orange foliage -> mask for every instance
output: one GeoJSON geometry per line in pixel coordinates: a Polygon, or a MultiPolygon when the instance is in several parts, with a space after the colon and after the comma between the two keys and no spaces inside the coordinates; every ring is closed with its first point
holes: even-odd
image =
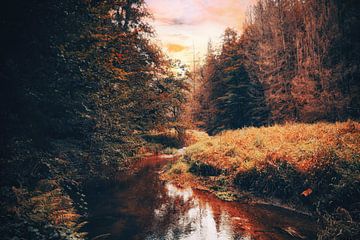
{"type": "Polygon", "coordinates": [[[330,123],[304,124],[299,123],[257,128],[252,127],[239,130],[231,130],[223,132],[213,137],[206,138],[189,147],[186,152],[186,156],[193,161],[199,161],[212,166],[222,169],[226,169],[233,173],[246,170],[255,167],[261,168],[265,164],[276,164],[277,161],[286,161],[300,171],[310,171],[315,164],[320,164],[333,156],[349,161],[359,161],[360,151],[360,123],[353,121],[330,123]]]}

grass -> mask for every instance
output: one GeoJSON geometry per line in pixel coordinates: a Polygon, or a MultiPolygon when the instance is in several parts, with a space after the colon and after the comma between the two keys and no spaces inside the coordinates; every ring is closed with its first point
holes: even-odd
{"type": "Polygon", "coordinates": [[[197,142],[187,148],[182,160],[169,168],[166,174],[168,179],[178,180],[183,183],[187,182],[213,192],[219,197],[226,200],[239,200],[250,194],[266,199],[276,199],[299,208],[307,210],[318,216],[319,220],[323,225],[323,229],[319,233],[319,239],[360,239],[360,123],[353,121],[346,122],[306,124],[296,123],[257,128],[252,127],[239,130],[229,130],[212,137],[203,135],[197,142]]]}
{"type": "Polygon", "coordinates": [[[202,141],[209,138],[208,134],[197,130],[186,130],[184,136],[179,137],[174,129],[168,129],[161,131],[153,131],[147,134],[142,136],[146,141],[143,146],[139,149],[137,154],[140,156],[149,155],[156,153],[157,154],[177,154],[177,149],[188,146],[197,142],[202,141]]]}
{"type": "Polygon", "coordinates": [[[280,160],[288,163],[298,170],[302,172],[310,171],[314,164],[325,155],[330,154],[334,154],[341,159],[348,161],[354,161],[359,160],[360,152],[360,123],[349,121],[344,123],[291,124],[257,128],[246,128],[241,130],[227,131],[221,133],[213,137],[202,140],[189,147],[186,152],[186,157],[194,161],[199,161],[214,167],[225,169],[233,173],[244,171],[280,160]]]}
{"type": "Polygon", "coordinates": [[[196,130],[186,130],[185,137],[185,146],[189,146],[198,142],[209,140],[210,140],[210,138],[208,134],[204,132],[196,130]]]}

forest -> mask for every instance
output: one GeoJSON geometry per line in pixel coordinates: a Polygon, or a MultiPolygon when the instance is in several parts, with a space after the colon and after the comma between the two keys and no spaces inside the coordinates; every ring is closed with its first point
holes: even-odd
{"type": "Polygon", "coordinates": [[[75,221],[78,217],[73,206],[75,195],[81,195],[79,187],[92,179],[107,178],[125,167],[127,162],[144,143],[141,135],[161,125],[174,125],[180,116],[180,104],[185,101],[186,82],[170,72],[171,63],[150,40],[153,33],[151,27],[143,20],[148,14],[142,1],[64,1],[8,1],[1,9],[1,47],[1,176],[2,222],[13,225],[2,225],[2,230],[8,230],[0,235],[9,240],[12,234],[24,239],[48,239],[62,229],[60,233],[66,233],[66,228],[76,229],[75,221]],[[45,224],[52,222],[58,223],[45,228],[45,224]],[[54,204],[53,209],[49,208],[48,204],[54,204]]]}
{"type": "Polygon", "coordinates": [[[311,123],[319,121],[339,121],[349,119],[358,119],[360,113],[359,86],[359,34],[357,29],[359,18],[358,8],[359,4],[355,1],[287,1],[260,1],[249,11],[243,32],[240,36],[235,30],[229,28],[225,31],[220,49],[216,49],[209,43],[205,64],[199,71],[201,87],[197,90],[198,105],[199,110],[195,111],[195,117],[198,121],[200,126],[211,132],[218,132],[225,129],[234,129],[246,126],[258,126],[289,121],[311,123]]]}
{"type": "Polygon", "coordinates": [[[192,68],[180,60],[171,57],[157,40],[158,36],[151,22],[153,16],[147,0],[11,0],[2,2],[0,10],[0,183],[0,235],[2,239],[97,239],[360,239],[360,30],[360,2],[355,0],[258,0],[247,10],[242,30],[226,27],[219,44],[209,41],[206,54],[197,68],[192,68]]]}

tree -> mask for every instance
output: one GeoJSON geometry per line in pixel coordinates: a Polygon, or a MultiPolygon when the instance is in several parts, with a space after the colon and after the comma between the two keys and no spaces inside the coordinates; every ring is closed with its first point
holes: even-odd
{"type": "Polygon", "coordinates": [[[231,29],[227,29],[224,34],[224,38],[220,54],[216,57],[210,46],[205,64],[202,69],[202,84],[199,93],[199,99],[201,108],[199,117],[203,117],[209,132],[214,133],[224,129],[235,128],[252,125],[258,125],[266,116],[262,89],[254,75],[250,76],[248,72],[251,69],[245,49],[246,42],[238,37],[236,32],[231,29]]]}
{"type": "Polygon", "coordinates": [[[2,33],[0,63],[0,115],[1,127],[0,144],[1,183],[5,190],[1,192],[1,199],[7,200],[1,205],[0,212],[5,218],[6,225],[0,229],[2,238],[11,238],[15,228],[19,229],[18,238],[39,238],[29,231],[30,227],[39,227],[42,238],[48,239],[58,232],[73,237],[77,230],[76,217],[67,220],[53,214],[61,211],[72,216],[78,216],[73,206],[84,183],[94,179],[109,179],[121,170],[125,169],[139,147],[145,144],[140,133],[149,131],[164,123],[169,124],[178,121],[178,112],[175,118],[169,117],[170,109],[179,109],[184,100],[181,95],[182,81],[172,76],[169,71],[169,65],[158,47],[151,42],[153,31],[144,19],[149,15],[142,0],[125,0],[103,1],[74,0],[40,2],[32,0],[25,2],[14,0],[2,4],[0,19],[2,33]],[[53,190],[59,193],[48,201],[29,201],[34,197],[41,197],[51,196],[53,190]],[[163,90],[170,97],[159,98],[158,93],[160,80],[166,83],[163,90]],[[62,222],[46,229],[49,222],[58,222],[62,222]],[[17,214],[10,213],[8,209],[17,209],[17,214]],[[36,212],[37,207],[44,209],[41,213],[36,212]],[[70,188],[76,190],[70,194],[70,188]]]}

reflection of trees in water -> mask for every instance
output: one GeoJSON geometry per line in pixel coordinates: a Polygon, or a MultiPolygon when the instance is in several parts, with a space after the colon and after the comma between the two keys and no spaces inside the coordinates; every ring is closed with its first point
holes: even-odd
{"type": "Polygon", "coordinates": [[[152,233],[145,239],[178,239],[185,234],[183,232],[191,232],[192,230],[191,226],[184,217],[185,215],[192,207],[193,201],[188,201],[189,199],[188,197],[184,196],[169,194],[168,188],[163,187],[164,194],[161,199],[162,204],[154,210],[155,216],[155,220],[152,226],[152,233]]]}
{"type": "Polygon", "coordinates": [[[97,202],[92,205],[91,209],[98,209],[91,215],[95,216],[90,220],[90,226],[91,232],[90,237],[106,233],[112,233],[111,239],[210,239],[231,239],[232,233],[231,224],[228,217],[223,214],[214,214],[212,208],[206,200],[194,196],[191,189],[182,189],[169,184],[164,185],[158,178],[156,171],[157,167],[145,161],[145,164],[141,163],[141,169],[133,175],[123,178],[121,182],[115,186],[111,186],[112,190],[104,194],[101,198],[96,197],[97,202]],[[108,226],[101,224],[97,226],[99,222],[105,221],[108,226]]]}
{"type": "Polygon", "coordinates": [[[167,201],[160,208],[155,210],[158,216],[158,223],[152,227],[158,230],[146,239],[226,239],[233,239],[233,234],[231,224],[228,217],[225,213],[218,215],[214,215],[213,211],[208,202],[204,202],[192,195],[191,189],[183,189],[177,188],[168,183],[166,187],[167,191],[167,201]],[[167,228],[159,224],[161,222],[173,222],[167,228]]]}
{"type": "Polygon", "coordinates": [[[232,202],[224,202],[209,194],[197,191],[193,192],[190,188],[186,189],[178,188],[170,184],[165,184],[158,179],[157,166],[144,165],[138,172],[107,188],[102,187],[100,192],[89,201],[89,209],[93,211],[85,230],[90,232],[90,238],[102,234],[111,233],[110,239],[186,239],[194,239],[198,240],[205,239],[251,239],[251,237],[264,239],[289,239],[273,231],[274,227],[293,226],[299,229],[309,228],[310,222],[302,217],[298,217],[286,210],[281,211],[273,208],[264,208],[232,202]]]}
{"type": "MultiPolygon", "coordinates": [[[[90,238],[105,233],[111,233],[110,239],[143,239],[151,230],[152,223],[156,222],[156,217],[154,209],[158,209],[166,198],[166,193],[163,185],[158,179],[157,175],[152,167],[146,167],[133,176],[125,179],[117,184],[109,187],[111,190],[103,189],[89,201],[90,209],[95,211],[90,214],[89,223],[85,230],[89,231],[90,238]]],[[[167,228],[166,224],[171,224],[165,220],[162,227],[167,228]]]]}

